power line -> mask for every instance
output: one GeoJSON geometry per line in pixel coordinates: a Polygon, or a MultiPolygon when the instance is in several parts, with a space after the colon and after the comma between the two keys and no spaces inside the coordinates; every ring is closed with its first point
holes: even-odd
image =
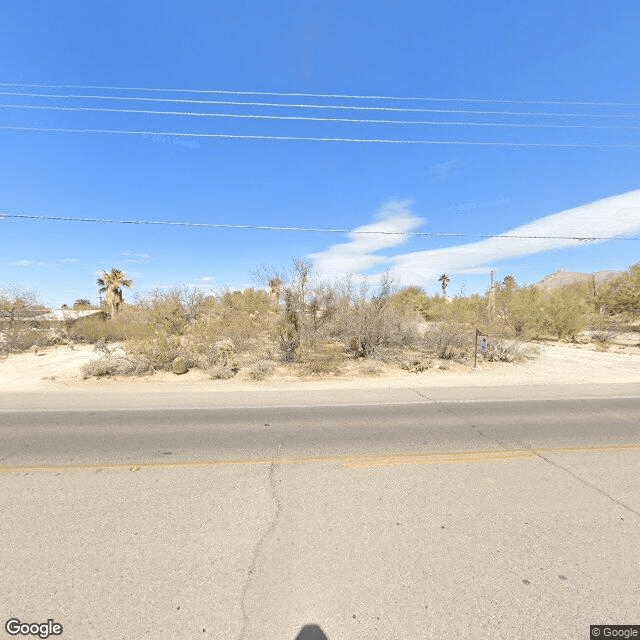
{"type": "Polygon", "coordinates": [[[178,137],[220,139],[235,139],[277,141],[305,141],[328,142],[421,145],[491,146],[498,147],[529,148],[582,148],[605,149],[633,149],[640,148],[640,144],[561,143],[536,143],[497,141],[439,140],[422,140],[383,138],[354,138],[332,137],[289,136],[242,134],[147,131],[126,130],[55,128],[15,126],[9,126],[1,125],[0,130],[65,133],[96,133],[101,134],[178,137]]]}
{"type": "Polygon", "coordinates": [[[553,100],[537,100],[501,98],[466,98],[413,96],[358,95],[334,93],[274,92],[250,90],[204,89],[157,88],[66,84],[0,83],[0,87],[5,87],[96,90],[180,93],[261,96],[288,97],[302,97],[363,100],[412,101],[476,103],[560,105],[587,106],[639,107],[640,103],[630,103],[610,101],[584,101],[557,99],[553,100]]]}
{"type": "Polygon", "coordinates": [[[91,133],[121,135],[156,136],[219,139],[233,139],[279,141],[303,141],[357,143],[389,144],[404,145],[440,145],[504,147],[519,148],[568,148],[617,149],[635,149],[640,148],[640,144],[561,143],[536,143],[497,141],[439,140],[422,140],[383,138],[356,138],[332,137],[290,136],[242,134],[147,131],[96,129],[51,128],[39,127],[11,126],[0,125],[0,130],[63,133],[91,133]]]}
{"type": "Polygon", "coordinates": [[[461,237],[484,238],[529,239],[560,240],[571,240],[583,242],[622,240],[640,240],[640,237],[628,236],[544,236],[509,234],[438,233],[424,232],[345,229],[335,228],[290,227],[267,225],[246,225],[215,223],[205,223],[147,220],[123,220],[96,218],[21,214],[15,214],[0,212],[0,219],[19,219],[43,221],[57,221],[105,224],[142,225],[163,226],[173,226],[195,228],[258,230],[265,231],[343,234],[384,235],[419,237],[437,237],[454,238],[461,237]]]}
{"type": "Polygon", "coordinates": [[[610,125],[576,124],[481,122],[457,121],[401,120],[354,118],[337,118],[306,116],[281,116],[258,114],[247,114],[175,111],[89,107],[71,107],[44,105],[0,104],[0,108],[34,110],[42,110],[76,112],[98,112],[172,116],[206,117],[240,119],[254,119],[288,121],[334,122],[347,123],[409,125],[503,127],[516,128],[586,129],[625,130],[631,130],[640,129],[638,125],[610,125]]]}
{"type": "Polygon", "coordinates": [[[460,109],[442,109],[411,107],[367,106],[339,105],[329,105],[298,103],[251,102],[243,101],[217,100],[186,99],[182,98],[163,98],[132,96],[117,96],[74,94],[52,94],[17,92],[0,92],[3,96],[72,99],[131,101],[177,103],[240,106],[251,106],[283,108],[328,109],[363,111],[442,113],[484,115],[521,116],[566,117],[605,118],[640,119],[640,114],[601,114],[595,113],[516,111],[504,111],[460,109]]]}

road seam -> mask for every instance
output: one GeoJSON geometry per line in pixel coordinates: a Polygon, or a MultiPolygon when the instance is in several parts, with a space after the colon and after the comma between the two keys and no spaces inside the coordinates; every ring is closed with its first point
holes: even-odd
{"type": "Polygon", "coordinates": [[[259,564],[259,556],[263,554],[263,549],[269,536],[273,533],[278,525],[282,511],[282,502],[278,494],[275,473],[276,469],[280,466],[277,462],[280,453],[281,445],[280,443],[275,456],[272,460],[269,468],[268,481],[271,497],[275,506],[275,510],[270,520],[269,525],[257,543],[254,549],[246,578],[243,585],[240,604],[242,619],[242,626],[240,631],[239,640],[244,640],[246,636],[247,627],[249,620],[247,609],[247,596],[259,564]]]}

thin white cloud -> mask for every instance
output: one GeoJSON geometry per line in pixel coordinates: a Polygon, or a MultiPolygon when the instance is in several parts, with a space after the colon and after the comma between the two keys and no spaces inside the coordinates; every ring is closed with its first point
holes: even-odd
{"type": "Polygon", "coordinates": [[[206,276],[199,278],[204,282],[208,282],[214,280],[214,277],[210,276],[206,276]]]}
{"type": "Polygon", "coordinates": [[[66,258],[68,259],[63,259],[59,261],[62,263],[78,263],[79,261],[79,259],[75,258],[66,258]]]}
{"type": "Polygon", "coordinates": [[[43,267],[47,266],[47,263],[40,261],[22,259],[15,262],[8,263],[9,266],[19,267],[23,268],[34,267],[43,267]]]}
{"type": "MultiPolygon", "coordinates": [[[[351,234],[351,242],[331,246],[325,251],[309,255],[321,277],[333,278],[348,274],[361,275],[369,272],[369,281],[376,281],[381,269],[391,268],[391,273],[403,284],[428,283],[435,282],[441,273],[472,275],[486,274],[499,261],[579,246],[583,242],[578,238],[624,236],[640,233],[640,189],[545,216],[527,224],[502,232],[501,235],[518,236],[538,236],[534,238],[491,238],[459,245],[395,255],[385,255],[378,252],[405,244],[407,236],[387,235],[363,235],[351,234]],[[378,274],[370,274],[372,268],[377,268],[378,274]]],[[[412,231],[421,226],[423,221],[411,213],[409,201],[389,203],[382,208],[375,223],[359,227],[358,230],[412,231]]]]}
{"type": "Polygon", "coordinates": [[[504,259],[521,257],[558,249],[574,247],[582,243],[577,239],[556,239],[552,236],[576,238],[588,236],[606,237],[631,235],[640,231],[640,189],[624,194],[603,199],[541,218],[533,222],[504,232],[504,235],[523,236],[540,236],[536,238],[493,238],[451,247],[409,253],[392,257],[393,271],[404,281],[428,281],[438,277],[439,273],[470,273],[469,269],[476,269],[504,259]]]}
{"type": "Polygon", "coordinates": [[[394,232],[390,235],[374,233],[349,233],[350,242],[333,245],[323,252],[313,253],[308,256],[313,262],[317,273],[324,278],[334,278],[346,273],[360,273],[374,267],[379,266],[388,261],[387,257],[374,254],[379,251],[399,246],[407,242],[407,236],[396,234],[411,231],[419,227],[424,221],[410,211],[411,200],[387,202],[375,215],[376,221],[371,224],[359,227],[353,231],[366,232],[394,232]]]}
{"type": "Polygon", "coordinates": [[[121,255],[127,257],[127,259],[121,261],[125,263],[136,264],[143,263],[149,261],[151,258],[149,254],[144,253],[140,253],[122,252],[121,255]]]}

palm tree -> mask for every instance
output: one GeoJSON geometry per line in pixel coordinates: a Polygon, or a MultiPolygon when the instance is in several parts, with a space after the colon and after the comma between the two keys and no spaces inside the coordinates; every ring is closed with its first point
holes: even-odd
{"type": "Polygon", "coordinates": [[[438,279],[441,284],[443,295],[446,299],[447,295],[447,290],[450,280],[447,274],[443,273],[438,279]]]}
{"type": "Polygon", "coordinates": [[[111,312],[109,317],[114,318],[118,314],[120,306],[123,301],[122,287],[129,288],[133,286],[133,281],[127,278],[125,273],[115,267],[109,272],[103,270],[101,277],[97,279],[97,284],[100,285],[100,293],[106,292],[105,299],[106,304],[110,307],[111,312]]]}

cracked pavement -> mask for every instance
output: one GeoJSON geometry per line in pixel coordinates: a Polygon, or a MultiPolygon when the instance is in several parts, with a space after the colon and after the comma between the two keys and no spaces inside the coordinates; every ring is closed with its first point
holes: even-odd
{"type": "Polygon", "coordinates": [[[422,389],[415,404],[287,409],[271,407],[236,412],[222,409],[106,413],[0,412],[0,457],[23,447],[0,467],[0,563],[0,613],[31,621],[56,619],[67,638],[179,639],[194,638],[294,640],[304,627],[318,626],[329,640],[399,640],[411,637],[506,638],[584,638],[594,622],[637,623],[637,587],[640,569],[635,559],[640,543],[640,435],[637,425],[638,399],[453,402],[422,389]]]}

